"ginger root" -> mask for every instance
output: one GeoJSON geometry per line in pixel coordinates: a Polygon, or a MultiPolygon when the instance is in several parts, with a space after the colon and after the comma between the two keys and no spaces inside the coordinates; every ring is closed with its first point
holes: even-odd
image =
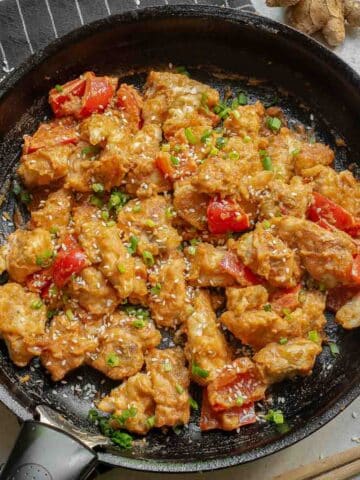
{"type": "Polygon", "coordinates": [[[336,46],[342,43],[345,39],[345,24],[355,27],[360,27],[360,0],[266,0],[266,4],[271,7],[277,7],[281,6],[287,8],[286,14],[288,22],[295,28],[309,35],[321,31],[327,43],[331,46],[336,46]]]}

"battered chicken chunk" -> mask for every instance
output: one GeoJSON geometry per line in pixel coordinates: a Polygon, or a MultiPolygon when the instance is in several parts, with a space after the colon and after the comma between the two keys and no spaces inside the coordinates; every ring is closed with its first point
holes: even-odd
{"type": "Polygon", "coordinates": [[[349,236],[339,230],[335,231],[328,231],[309,221],[292,217],[284,217],[276,220],[276,229],[278,235],[291,246],[297,248],[303,265],[313,278],[323,283],[328,287],[333,287],[338,283],[351,283],[351,271],[353,263],[353,256],[356,252],[355,244],[349,236]]]}
{"type": "Polygon", "coordinates": [[[134,307],[133,314],[131,308],[129,313],[121,312],[116,312],[111,316],[109,321],[112,325],[116,325],[126,330],[134,336],[141,345],[143,351],[145,352],[150,349],[157,347],[161,341],[161,334],[155,327],[154,323],[151,319],[144,315],[136,316],[136,307],[134,307]]]}
{"type": "Polygon", "coordinates": [[[112,428],[125,428],[130,431],[139,434],[145,434],[151,429],[153,425],[150,419],[154,419],[155,409],[154,393],[151,379],[149,375],[142,373],[138,373],[124,381],[121,385],[112,390],[110,394],[102,399],[98,404],[98,408],[103,411],[108,413],[112,413],[115,417],[111,424],[112,428]],[[124,422],[115,419],[116,417],[125,418],[124,422]],[[123,415],[124,412],[130,412],[130,415],[123,415]]]}
{"type": "Polygon", "coordinates": [[[311,374],[317,355],[321,352],[321,347],[316,343],[302,338],[298,338],[289,341],[283,345],[276,343],[271,343],[255,354],[253,359],[266,382],[271,383],[279,382],[287,378],[292,378],[298,375],[307,375],[311,374]]]}
{"type": "Polygon", "coordinates": [[[359,294],[355,296],[339,309],[336,314],[336,320],[342,327],[346,329],[350,329],[357,328],[360,324],[360,296],[359,294]]]}
{"type": "Polygon", "coordinates": [[[157,265],[155,270],[149,276],[149,280],[152,287],[152,292],[149,304],[151,312],[157,326],[166,327],[174,327],[183,321],[185,313],[185,279],[184,277],[185,265],[183,257],[177,253],[163,260],[157,265]]]}
{"type": "Polygon", "coordinates": [[[44,366],[50,373],[53,381],[58,381],[64,378],[66,374],[82,365],[88,352],[94,351],[98,344],[98,335],[93,332],[89,324],[83,323],[80,319],[73,317],[71,310],[65,314],[55,316],[51,322],[46,341],[41,354],[41,361],[44,366]]]}
{"type": "Polygon", "coordinates": [[[17,366],[22,367],[28,364],[33,357],[39,355],[41,351],[40,345],[42,336],[45,332],[46,316],[46,310],[38,295],[31,292],[26,292],[22,286],[13,282],[0,286],[0,332],[7,345],[11,359],[17,366]]]}
{"type": "Polygon", "coordinates": [[[221,262],[224,258],[226,250],[220,247],[214,247],[213,245],[206,243],[201,243],[196,246],[195,254],[193,256],[188,253],[187,257],[190,262],[190,269],[188,277],[189,283],[195,286],[204,287],[224,287],[233,285],[235,282],[234,278],[223,270],[221,266],[221,262]]]}
{"type": "Polygon", "coordinates": [[[42,206],[37,210],[31,212],[31,225],[33,228],[40,227],[53,233],[64,234],[70,220],[70,216],[72,203],[72,197],[71,193],[63,189],[60,189],[50,194],[42,206]]]}
{"type": "Polygon", "coordinates": [[[192,379],[201,385],[205,385],[211,381],[216,375],[217,370],[222,368],[225,364],[231,362],[231,353],[225,339],[223,334],[219,328],[215,314],[212,308],[210,297],[206,291],[200,290],[196,292],[193,304],[194,310],[192,314],[188,316],[186,325],[187,341],[185,349],[185,353],[190,365],[192,379]]]}
{"type": "Polygon", "coordinates": [[[295,171],[298,175],[302,175],[302,172],[307,169],[320,165],[326,166],[332,164],[335,156],[333,151],[327,146],[323,144],[319,143],[310,144],[303,142],[297,152],[293,154],[295,171]]]}
{"type": "Polygon", "coordinates": [[[79,305],[91,314],[98,315],[103,315],[112,313],[120,302],[120,300],[117,296],[116,291],[108,282],[102,273],[94,267],[87,267],[81,271],[78,275],[72,278],[68,286],[68,292],[72,299],[78,302],[79,305]]]}
{"type": "Polygon", "coordinates": [[[190,414],[189,397],[187,390],[190,382],[188,370],[185,365],[185,357],[181,348],[170,348],[163,350],[154,349],[150,351],[146,359],[146,366],[151,378],[156,405],[155,412],[155,427],[182,425],[188,423],[190,414]]]}
{"type": "Polygon", "coordinates": [[[207,206],[209,198],[206,194],[201,193],[192,185],[190,177],[177,181],[174,185],[174,207],[176,214],[192,226],[199,230],[205,230],[207,223],[207,206]]]}
{"type": "Polygon", "coordinates": [[[258,223],[254,231],[242,236],[240,240],[229,243],[230,247],[253,272],[265,278],[272,286],[279,287],[292,287],[298,284],[301,275],[300,268],[300,263],[296,252],[288,247],[279,237],[273,234],[273,229],[265,225],[258,223]]]}
{"type": "Polygon", "coordinates": [[[285,215],[289,215],[301,218],[305,218],[307,209],[311,203],[312,199],[311,195],[312,191],[311,185],[303,183],[301,177],[293,176],[288,184],[279,180],[275,180],[270,183],[267,190],[266,190],[261,194],[259,206],[260,211],[259,216],[259,220],[285,215]]]}
{"type": "Polygon", "coordinates": [[[21,176],[26,186],[31,187],[37,187],[47,185],[66,176],[69,168],[68,164],[70,156],[74,148],[72,145],[58,145],[53,147],[40,149],[32,153],[21,156],[21,164],[18,170],[19,175],[21,176]]]}
{"type": "Polygon", "coordinates": [[[31,231],[27,230],[17,230],[8,237],[8,242],[6,250],[6,261],[8,273],[12,279],[20,283],[24,282],[27,276],[40,270],[46,266],[50,262],[53,255],[54,249],[49,231],[42,228],[37,228],[31,231]]]}
{"type": "Polygon", "coordinates": [[[153,255],[158,255],[161,253],[169,253],[177,248],[180,243],[180,238],[176,229],[172,227],[171,216],[167,214],[171,206],[165,197],[159,195],[139,201],[135,200],[128,202],[124,208],[119,212],[118,219],[118,226],[124,234],[126,241],[131,241],[131,237],[135,237],[138,241],[137,246],[138,253],[144,255],[144,252],[149,252],[153,255]]]}
{"type": "Polygon", "coordinates": [[[230,114],[224,122],[224,129],[230,134],[242,137],[249,136],[252,138],[258,137],[265,112],[263,105],[259,102],[257,102],[253,105],[240,106],[230,112],[230,114]]]}

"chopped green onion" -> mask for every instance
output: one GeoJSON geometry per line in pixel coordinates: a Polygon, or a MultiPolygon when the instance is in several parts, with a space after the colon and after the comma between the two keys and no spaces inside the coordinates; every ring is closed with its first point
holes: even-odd
{"type": "Polygon", "coordinates": [[[171,219],[175,214],[174,209],[173,211],[173,207],[169,206],[170,207],[166,207],[165,214],[165,215],[167,219],[171,219]]]}
{"type": "Polygon", "coordinates": [[[197,138],[192,131],[190,127],[186,127],[184,130],[186,139],[187,139],[190,144],[196,144],[198,140],[197,138]]]}
{"type": "Polygon", "coordinates": [[[334,357],[338,355],[339,353],[340,355],[340,350],[337,344],[333,342],[330,342],[329,345],[332,356],[334,356],[334,357]]]}
{"type": "Polygon", "coordinates": [[[216,147],[213,147],[210,151],[210,153],[208,154],[212,155],[216,155],[220,152],[219,151],[216,147]]]}
{"type": "Polygon", "coordinates": [[[282,411],[280,410],[269,410],[269,411],[265,418],[266,418],[266,420],[274,423],[277,425],[283,424],[284,422],[284,416],[282,411]]]}
{"type": "Polygon", "coordinates": [[[180,162],[178,157],[171,155],[170,156],[170,160],[172,165],[174,166],[178,166],[180,162]]]}
{"type": "Polygon", "coordinates": [[[237,120],[239,120],[241,116],[239,111],[238,110],[234,110],[233,109],[232,114],[237,120]]]}
{"type": "Polygon", "coordinates": [[[124,274],[126,271],[126,269],[124,265],[123,264],[119,264],[118,263],[117,268],[119,272],[119,273],[124,274]]]}
{"type": "Polygon", "coordinates": [[[243,106],[248,104],[248,99],[245,93],[243,92],[241,92],[238,96],[238,101],[239,105],[243,106]]]}
{"type": "Polygon", "coordinates": [[[148,310],[144,308],[132,305],[128,305],[124,307],[124,311],[130,316],[131,316],[135,317],[139,319],[147,320],[150,318],[150,314],[148,310]]]}
{"type": "Polygon", "coordinates": [[[180,394],[184,393],[184,389],[180,384],[176,384],[175,387],[176,390],[178,394],[180,394]]]}
{"type": "Polygon", "coordinates": [[[220,119],[224,119],[230,114],[231,110],[231,109],[227,107],[225,108],[219,113],[219,117],[220,119]]]}
{"type": "Polygon", "coordinates": [[[25,204],[27,205],[31,202],[32,198],[32,195],[28,192],[24,190],[20,193],[20,201],[25,204]]]}
{"type": "Polygon", "coordinates": [[[164,143],[163,145],[162,143],[161,149],[163,152],[167,152],[170,151],[170,144],[168,143],[164,143]]]}
{"type": "Polygon", "coordinates": [[[92,184],[92,190],[96,193],[103,193],[105,191],[104,186],[100,183],[96,183],[92,184]]]}
{"type": "Polygon", "coordinates": [[[271,224],[270,221],[266,220],[262,223],[264,229],[268,229],[271,228],[271,224]]]}
{"type": "Polygon", "coordinates": [[[145,264],[149,267],[153,266],[155,262],[152,253],[148,251],[144,251],[142,254],[143,259],[145,264]]]}
{"type": "Polygon", "coordinates": [[[172,365],[169,359],[165,359],[163,366],[163,370],[166,372],[168,372],[172,371],[172,365]]]}
{"type": "Polygon", "coordinates": [[[31,194],[26,191],[19,183],[18,181],[14,180],[13,182],[12,193],[19,198],[20,201],[25,204],[29,204],[31,202],[32,198],[31,194]]]}
{"type": "Polygon", "coordinates": [[[111,441],[116,445],[119,446],[124,449],[130,449],[132,448],[133,438],[128,433],[117,430],[112,433],[110,437],[111,441]]]}
{"type": "Polygon", "coordinates": [[[238,406],[242,406],[244,403],[244,399],[240,394],[238,397],[237,395],[236,401],[236,405],[238,406]]]}
{"type": "Polygon", "coordinates": [[[36,310],[40,309],[43,305],[43,302],[39,299],[35,300],[31,303],[31,308],[35,310],[36,310]]]}
{"type": "Polygon", "coordinates": [[[190,75],[185,66],[179,66],[175,69],[176,71],[176,73],[186,75],[188,77],[190,77],[190,75]]]}
{"type": "Polygon", "coordinates": [[[284,337],[282,337],[281,339],[280,337],[279,344],[283,345],[287,343],[288,341],[288,339],[284,337]]]}
{"type": "Polygon", "coordinates": [[[266,154],[262,156],[262,160],[263,168],[268,171],[273,171],[273,167],[271,157],[267,154],[266,154]]]}
{"type": "Polygon", "coordinates": [[[71,309],[67,309],[65,312],[66,317],[71,321],[75,320],[73,319],[75,318],[73,313],[71,309]]]}
{"type": "Polygon", "coordinates": [[[215,142],[216,146],[219,150],[223,148],[226,144],[227,143],[227,139],[223,137],[218,137],[215,142]]]}
{"type": "Polygon", "coordinates": [[[100,152],[101,148],[98,146],[93,145],[89,145],[85,147],[81,150],[81,155],[85,156],[90,154],[95,155],[96,155],[100,152]]]}
{"type": "Polygon", "coordinates": [[[54,88],[58,91],[57,92],[61,93],[63,91],[63,87],[61,85],[57,84],[56,84],[54,88]]]}
{"type": "Polygon", "coordinates": [[[237,98],[236,98],[232,101],[231,105],[231,109],[235,109],[239,106],[239,102],[237,98]]]}
{"type": "Polygon", "coordinates": [[[161,290],[161,286],[162,287],[160,283],[156,283],[155,286],[152,287],[150,291],[151,291],[151,294],[155,295],[159,295],[161,290]]]}
{"type": "Polygon", "coordinates": [[[251,142],[252,138],[248,135],[245,135],[243,138],[243,140],[246,144],[247,143],[251,142]]]}
{"type": "Polygon", "coordinates": [[[321,283],[319,283],[319,288],[320,292],[326,292],[327,288],[325,284],[321,283]]]}
{"type": "Polygon", "coordinates": [[[190,246],[189,246],[187,250],[190,255],[194,256],[196,253],[196,247],[192,245],[190,246]]]}
{"type": "Polygon", "coordinates": [[[202,143],[206,143],[207,140],[211,137],[212,133],[212,131],[210,130],[205,130],[205,131],[200,138],[200,139],[202,143]]]}
{"type": "Polygon", "coordinates": [[[309,341],[310,339],[313,342],[317,343],[321,340],[320,339],[318,332],[314,330],[310,331],[308,334],[309,341]]]}
{"type": "Polygon", "coordinates": [[[191,397],[189,397],[189,401],[190,407],[194,409],[194,410],[198,410],[199,407],[197,402],[191,397]]]}
{"type": "Polygon", "coordinates": [[[101,213],[101,217],[104,221],[108,221],[109,219],[109,211],[107,210],[103,210],[101,213]]]}
{"type": "Polygon", "coordinates": [[[47,313],[47,319],[50,320],[55,316],[57,315],[58,311],[55,309],[51,309],[53,310],[48,310],[47,313]]]}
{"type": "Polygon", "coordinates": [[[129,201],[130,197],[129,195],[120,191],[116,190],[111,193],[109,201],[109,208],[116,208],[114,209],[118,210],[121,208],[129,201]]]}
{"type": "Polygon", "coordinates": [[[209,371],[202,368],[199,365],[194,362],[193,362],[191,366],[191,370],[192,374],[201,378],[206,378],[208,377],[210,373],[209,371]]]}
{"type": "Polygon", "coordinates": [[[299,148],[295,148],[297,149],[294,149],[291,153],[292,156],[296,156],[300,153],[300,149],[299,148]]]}
{"type": "Polygon", "coordinates": [[[145,220],[145,225],[150,228],[154,228],[156,225],[156,224],[152,219],[149,219],[145,220]]]}
{"type": "Polygon", "coordinates": [[[49,290],[49,296],[52,297],[56,297],[58,294],[58,289],[56,285],[52,285],[49,290]]]}
{"type": "Polygon", "coordinates": [[[132,321],[132,325],[134,328],[141,329],[145,327],[146,323],[144,319],[139,319],[141,318],[132,321]]]}
{"type": "Polygon", "coordinates": [[[115,352],[110,352],[106,358],[106,364],[111,367],[115,367],[119,366],[120,362],[120,358],[119,357],[115,352]]]}
{"type": "Polygon", "coordinates": [[[93,194],[90,198],[90,204],[99,208],[102,208],[103,206],[103,200],[100,198],[94,195],[93,194]]]}
{"type": "Polygon", "coordinates": [[[137,248],[139,241],[138,237],[131,235],[129,241],[130,239],[130,244],[128,248],[127,247],[128,252],[132,255],[136,253],[137,249],[137,248]]]}
{"type": "Polygon", "coordinates": [[[55,226],[51,226],[53,227],[50,227],[49,232],[54,235],[58,233],[59,229],[59,228],[55,226]]]}
{"type": "Polygon", "coordinates": [[[316,138],[313,134],[309,139],[309,143],[311,144],[315,144],[316,142],[316,138]]]}
{"type": "Polygon", "coordinates": [[[268,117],[266,121],[266,124],[268,128],[274,132],[278,132],[280,130],[282,123],[280,119],[276,117],[268,117]]]}
{"type": "Polygon", "coordinates": [[[134,206],[132,210],[134,213],[139,213],[141,210],[141,206],[142,205],[138,204],[134,206]]]}
{"type": "Polygon", "coordinates": [[[116,225],[116,222],[113,220],[111,220],[107,222],[106,225],[108,227],[112,227],[116,225]]]}
{"type": "Polygon", "coordinates": [[[47,250],[43,252],[43,253],[36,256],[36,265],[43,267],[49,266],[54,256],[54,252],[49,250],[47,250]]]}
{"type": "Polygon", "coordinates": [[[112,419],[119,423],[120,426],[124,426],[129,418],[133,418],[135,417],[137,413],[137,409],[133,406],[130,407],[130,408],[123,410],[121,414],[119,415],[112,415],[111,419],[112,419]]]}
{"type": "Polygon", "coordinates": [[[263,310],[267,312],[268,312],[272,311],[272,307],[271,304],[266,304],[263,306],[263,310]]]}
{"type": "Polygon", "coordinates": [[[146,423],[146,424],[149,428],[153,428],[155,425],[156,418],[155,415],[153,416],[151,416],[147,418],[146,423]]]}
{"type": "Polygon", "coordinates": [[[288,308],[284,308],[283,307],[282,312],[285,316],[287,316],[291,315],[291,310],[288,308]]]}
{"type": "Polygon", "coordinates": [[[232,160],[238,160],[240,156],[238,152],[234,151],[233,151],[229,153],[229,158],[232,160]]]}

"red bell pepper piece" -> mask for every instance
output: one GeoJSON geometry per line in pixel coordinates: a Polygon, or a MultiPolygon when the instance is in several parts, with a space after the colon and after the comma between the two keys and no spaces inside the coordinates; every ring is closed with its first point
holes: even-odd
{"type": "Polygon", "coordinates": [[[52,275],[54,283],[57,287],[62,288],[70,279],[72,275],[80,272],[87,264],[87,259],[84,252],[73,237],[69,236],[65,239],[62,250],[60,249],[52,266],[52,275]]]}
{"type": "Polygon", "coordinates": [[[82,100],[82,107],[79,114],[80,117],[85,117],[91,115],[92,113],[102,111],[106,108],[114,94],[116,86],[114,80],[109,77],[96,77],[93,72],[86,72],[84,75],[86,82],[85,91],[82,100]]]}
{"type": "Polygon", "coordinates": [[[26,279],[26,285],[29,290],[35,293],[39,293],[42,297],[44,291],[49,288],[52,282],[52,272],[51,268],[47,268],[28,276],[26,279]]]}
{"type": "Polygon", "coordinates": [[[282,311],[284,308],[292,310],[296,309],[300,305],[299,298],[299,293],[302,285],[298,285],[294,288],[280,289],[273,293],[270,297],[270,302],[276,311],[277,310],[282,311]]]}
{"type": "Polygon", "coordinates": [[[63,85],[56,88],[51,89],[49,93],[49,102],[54,113],[56,117],[60,117],[71,114],[75,113],[71,107],[79,107],[81,101],[75,102],[72,101],[78,97],[82,97],[85,91],[85,85],[86,83],[85,78],[79,78],[74,80],[70,81],[63,85]],[[68,103],[76,103],[73,105],[65,105],[68,103]]]}
{"type": "Polygon", "coordinates": [[[240,406],[251,404],[264,398],[265,394],[266,386],[258,376],[255,369],[250,360],[242,358],[237,358],[232,364],[225,366],[211,383],[207,387],[208,399],[211,406],[215,412],[219,412],[240,406]]]}
{"type": "Polygon", "coordinates": [[[208,228],[211,233],[218,234],[233,232],[240,232],[249,228],[250,224],[248,216],[234,200],[230,199],[222,199],[219,197],[215,197],[209,201],[207,209],[208,228]]]}
{"type": "Polygon", "coordinates": [[[117,99],[116,104],[118,108],[124,111],[130,124],[134,125],[136,129],[140,129],[142,125],[141,111],[142,109],[142,99],[134,87],[126,84],[121,84],[117,92],[117,99]]]}
{"type": "Polygon", "coordinates": [[[258,285],[264,283],[263,279],[251,271],[237,256],[234,252],[226,252],[220,264],[222,269],[227,273],[234,277],[238,283],[242,286],[258,285]]]}
{"type": "Polygon", "coordinates": [[[356,295],[360,293],[360,286],[338,286],[328,291],[327,297],[326,308],[332,311],[336,312],[344,305],[356,295]]]}
{"type": "Polygon", "coordinates": [[[200,430],[205,431],[218,428],[218,429],[231,430],[238,428],[244,425],[255,423],[256,419],[254,404],[249,403],[248,405],[232,408],[223,412],[215,412],[212,408],[209,402],[206,390],[204,389],[203,393],[201,414],[200,423],[200,430]]]}
{"type": "Polygon", "coordinates": [[[341,230],[345,230],[350,228],[355,224],[354,219],[352,215],[343,208],[331,200],[315,191],[313,194],[313,201],[309,208],[308,207],[307,215],[310,220],[314,222],[319,222],[320,220],[324,220],[330,224],[341,230]]]}

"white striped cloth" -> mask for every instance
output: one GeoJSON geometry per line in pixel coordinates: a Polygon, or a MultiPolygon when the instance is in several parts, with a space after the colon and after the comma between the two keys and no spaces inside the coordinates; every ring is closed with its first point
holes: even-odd
{"type": "Polygon", "coordinates": [[[150,6],[169,4],[205,4],[223,6],[253,12],[255,8],[248,2],[251,0],[0,0],[0,82],[20,63],[37,50],[43,48],[54,39],[59,37],[80,26],[115,13],[120,13],[127,10],[150,6]]]}

